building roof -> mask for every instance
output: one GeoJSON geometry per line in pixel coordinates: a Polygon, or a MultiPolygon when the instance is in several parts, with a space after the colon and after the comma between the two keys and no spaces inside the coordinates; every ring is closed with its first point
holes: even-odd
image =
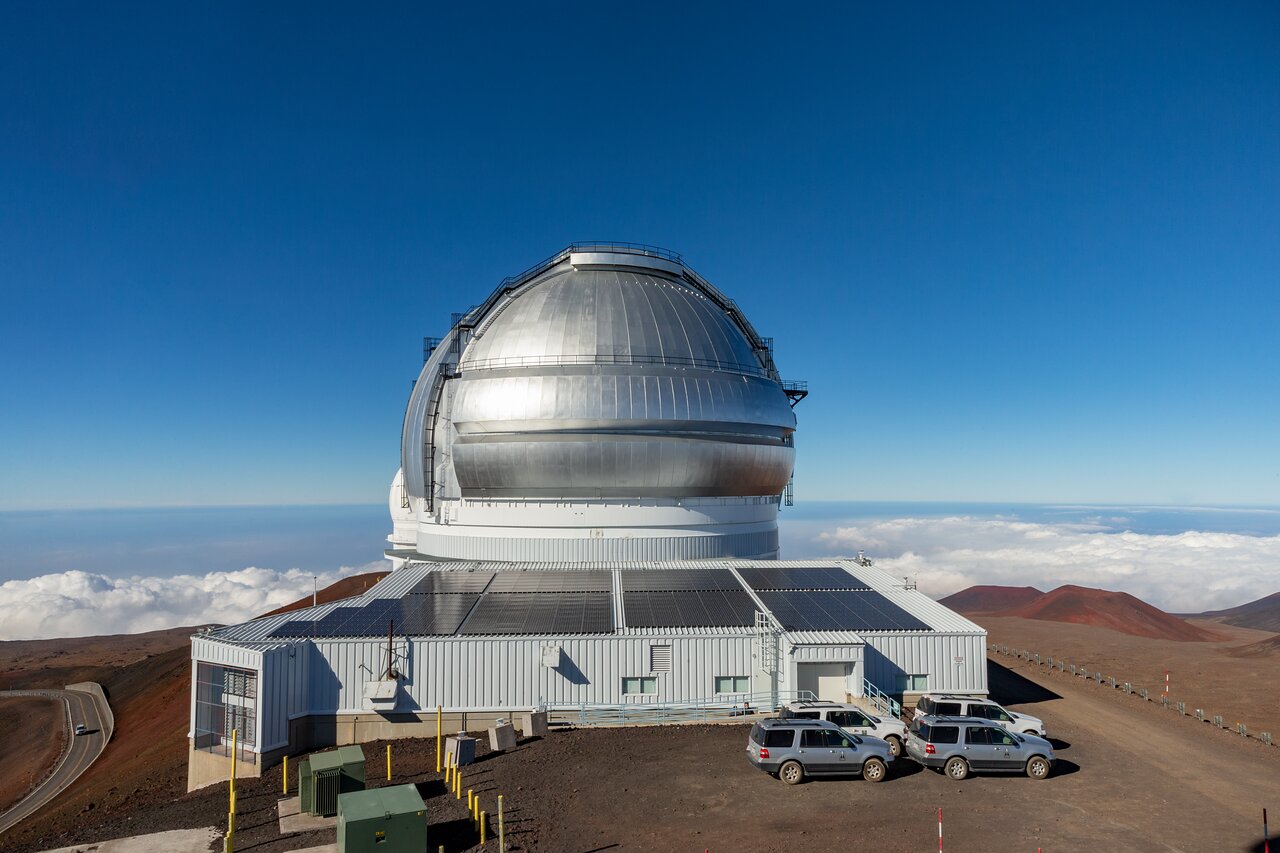
{"type": "Polygon", "coordinates": [[[521,636],[727,636],[755,634],[759,618],[793,645],[859,644],[872,634],[985,634],[979,626],[872,565],[841,559],[812,561],[703,561],[648,563],[547,564],[475,562],[411,563],[387,576],[363,594],[339,601],[217,629],[202,636],[238,645],[269,645],[313,639],[379,642],[386,639],[389,622],[399,625],[394,634],[426,640],[521,636]],[[694,585],[710,589],[637,590],[628,573],[657,570],[689,573],[694,585]],[[806,586],[822,585],[823,589],[756,590],[746,578],[760,578],[750,570],[771,569],[769,587],[780,586],[775,578],[795,575],[806,586]],[[767,601],[817,607],[814,619],[799,626],[788,615],[794,606],[777,612],[767,601]],[[428,617],[405,616],[407,607],[428,611],[428,617]],[[734,581],[695,582],[697,578],[722,577],[722,572],[734,581]],[[806,630],[811,623],[824,629],[806,630]],[[492,589],[496,578],[502,591],[492,589]]]}

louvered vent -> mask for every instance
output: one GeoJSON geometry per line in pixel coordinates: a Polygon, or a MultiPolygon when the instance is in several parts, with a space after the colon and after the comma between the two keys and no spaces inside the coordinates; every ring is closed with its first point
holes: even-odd
{"type": "Polygon", "coordinates": [[[670,672],[672,668],[672,651],[670,645],[654,645],[650,647],[650,672],[670,672]]]}

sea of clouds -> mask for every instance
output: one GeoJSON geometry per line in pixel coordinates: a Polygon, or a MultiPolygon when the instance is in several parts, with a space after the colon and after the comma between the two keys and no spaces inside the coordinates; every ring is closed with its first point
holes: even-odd
{"type": "Polygon", "coordinates": [[[1099,519],[1095,522],[1047,523],[957,515],[948,517],[913,517],[860,521],[818,533],[815,542],[829,553],[851,554],[864,549],[880,569],[916,580],[921,590],[937,598],[976,584],[1031,586],[1047,591],[1067,583],[1128,592],[1167,611],[1191,613],[1231,607],[1280,591],[1280,536],[1258,536],[1224,532],[1187,532],[1159,535],[1114,529],[1123,519],[1099,519]]]}
{"type": "Polygon", "coordinates": [[[238,623],[311,594],[315,575],[321,589],[348,575],[387,569],[385,560],[361,566],[319,572],[291,569],[283,571],[253,567],[195,575],[112,577],[79,569],[0,583],[0,640],[33,639],[136,633],[172,627],[238,623]]]}
{"type": "MultiPolygon", "coordinates": [[[[815,522],[791,545],[784,543],[784,556],[796,558],[864,551],[885,571],[915,580],[922,591],[939,598],[974,584],[1034,586],[1046,591],[1066,583],[1126,591],[1170,612],[1195,612],[1230,607],[1280,591],[1280,535],[1250,535],[1228,532],[1139,533],[1124,529],[1125,518],[1100,516],[1064,522],[958,515],[815,522]]],[[[322,571],[255,568],[169,576],[71,570],[0,583],[0,639],[32,639],[142,632],[170,627],[238,623],[309,594],[315,574],[322,588],[348,575],[385,569],[385,561],[322,571]]]]}

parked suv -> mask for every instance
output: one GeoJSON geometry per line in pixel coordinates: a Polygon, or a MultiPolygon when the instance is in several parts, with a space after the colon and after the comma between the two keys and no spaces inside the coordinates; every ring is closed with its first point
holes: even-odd
{"type": "Polygon", "coordinates": [[[889,717],[883,718],[872,715],[855,705],[818,701],[799,701],[785,705],[779,715],[785,718],[826,720],[834,723],[847,732],[858,735],[867,735],[884,740],[889,744],[891,753],[896,758],[902,755],[903,745],[907,736],[907,726],[895,718],[889,717]]]}
{"type": "Polygon", "coordinates": [[[1041,737],[1010,732],[985,719],[926,715],[914,720],[911,725],[906,747],[907,756],[926,767],[940,770],[953,780],[964,780],[972,771],[1024,772],[1032,778],[1042,780],[1048,777],[1056,759],[1050,743],[1041,737]]]}
{"type": "Polygon", "coordinates": [[[919,698],[913,714],[916,719],[929,715],[942,716],[965,716],[988,720],[1010,731],[1044,737],[1046,733],[1043,721],[1036,717],[1008,710],[992,700],[976,697],[928,693],[919,698]]]}
{"type": "Polygon", "coordinates": [[[888,776],[888,766],[894,759],[886,742],[877,738],[847,734],[835,723],[819,720],[771,718],[757,721],[751,729],[747,746],[748,758],[752,764],[792,785],[799,783],[808,776],[861,774],[866,781],[881,782],[888,776]]]}

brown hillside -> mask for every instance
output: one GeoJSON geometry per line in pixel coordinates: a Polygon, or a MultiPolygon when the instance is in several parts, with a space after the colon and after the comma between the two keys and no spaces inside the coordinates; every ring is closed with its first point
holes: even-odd
{"type": "Polygon", "coordinates": [[[1280,633],[1280,591],[1262,598],[1233,608],[1196,614],[1198,618],[1210,619],[1232,625],[1280,633]]]}
{"type": "Polygon", "coordinates": [[[43,779],[59,757],[66,740],[64,724],[65,714],[63,704],[54,698],[0,696],[0,764],[6,771],[0,778],[0,812],[18,802],[43,779]]]}
{"type": "Polygon", "coordinates": [[[1002,615],[1103,627],[1136,636],[1183,641],[1210,641],[1218,639],[1215,635],[1154,607],[1127,593],[1067,585],[1058,588],[1022,606],[1005,611],[1002,615]]]}
{"type": "MultiPolygon", "coordinates": [[[[389,572],[371,572],[345,578],[319,591],[316,597],[316,604],[324,604],[359,595],[386,576],[389,572]]],[[[307,595],[289,604],[263,614],[261,616],[271,616],[303,609],[312,606],[312,596],[307,595]]]]}
{"type": "Polygon", "coordinates": [[[1280,633],[1278,635],[1246,645],[1233,647],[1223,651],[1230,656],[1243,658],[1280,656],[1280,633]]]}
{"type": "Polygon", "coordinates": [[[1043,592],[1033,587],[1013,587],[997,585],[975,585],[941,599],[940,603],[963,614],[991,614],[1022,606],[1043,596],[1043,592]]]}

